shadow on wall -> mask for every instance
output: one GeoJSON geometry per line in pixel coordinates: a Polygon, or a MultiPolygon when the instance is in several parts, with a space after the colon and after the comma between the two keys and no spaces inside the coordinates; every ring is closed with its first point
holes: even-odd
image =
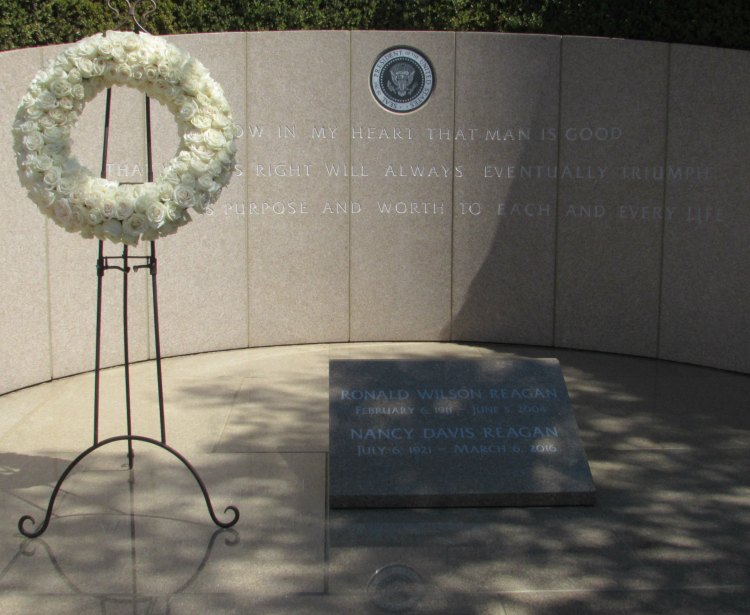
{"type": "Polygon", "coordinates": [[[559,132],[560,37],[504,37],[500,40],[490,37],[459,37],[457,46],[456,129],[462,128],[460,122],[481,127],[482,143],[454,141],[456,164],[466,165],[467,179],[456,181],[454,191],[453,303],[452,328],[447,337],[455,340],[515,343],[552,346],[554,342],[554,311],[558,143],[555,137],[559,132]],[[533,178],[521,176],[521,168],[528,169],[533,178]],[[498,74],[487,75],[487,66],[492,66],[498,74]],[[468,174],[481,177],[478,182],[469,179],[468,174]],[[476,57],[485,58],[482,63],[476,62],[476,57]]]}

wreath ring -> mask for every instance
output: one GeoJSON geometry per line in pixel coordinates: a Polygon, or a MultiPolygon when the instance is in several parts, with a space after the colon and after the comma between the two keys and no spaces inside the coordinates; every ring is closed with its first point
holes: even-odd
{"type": "Polygon", "coordinates": [[[235,167],[237,129],[224,93],[202,64],[187,53],[159,38],[143,33],[111,31],[83,39],[60,54],[35,76],[18,109],[13,128],[19,175],[32,200],[42,212],[67,231],[129,245],[171,234],[190,220],[189,209],[202,213],[218,199],[221,189],[228,184],[235,167]],[[79,118],[85,105],[101,91],[112,86],[135,87],[166,106],[176,119],[180,141],[177,152],[154,181],[140,184],[123,184],[96,176],[71,155],[71,130],[79,118]]]}

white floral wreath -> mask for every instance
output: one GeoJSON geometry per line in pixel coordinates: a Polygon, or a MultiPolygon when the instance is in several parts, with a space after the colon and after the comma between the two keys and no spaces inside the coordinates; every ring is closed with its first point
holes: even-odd
{"type": "Polygon", "coordinates": [[[237,128],[223,92],[201,63],[162,39],[146,34],[110,31],[83,39],[56,57],[33,80],[19,107],[13,128],[19,173],[30,197],[45,214],[67,231],[130,245],[170,234],[190,220],[189,209],[202,213],[208,205],[216,201],[222,188],[228,184],[235,166],[237,128]],[[141,184],[123,184],[95,176],[72,156],[70,134],[86,103],[112,84],[135,87],[165,105],[176,118],[180,139],[178,151],[155,181],[141,184]]]}

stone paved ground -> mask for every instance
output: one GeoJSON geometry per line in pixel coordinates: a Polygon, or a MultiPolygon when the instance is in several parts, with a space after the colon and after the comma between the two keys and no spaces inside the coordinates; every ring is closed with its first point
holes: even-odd
{"type": "MultiPolygon", "coordinates": [[[[594,353],[500,346],[412,343],[325,345],[232,351],[169,359],[164,362],[168,443],[189,458],[205,479],[220,518],[228,503],[239,506],[242,518],[233,530],[219,532],[209,519],[198,485],[181,463],[157,447],[135,443],[135,471],[127,471],[124,443],[110,444],[82,460],[62,486],[48,531],[39,539],[25,540],[15,527],[22,514],[42,518],[53,485],[70,460],[91,444],[92,375],[88,373],[0,396],[0,612],[7,614],[52,613],[222,614],[227,613],[424,613],[513,615],[547,613],[750,613],[750,444],[750,377],[683,365],[594,353]],[[326,506],[327,418],[327,367],[329,358],[480,358],[498,356],[559,357],[598,491],[595,508],[443,509],[330,511],[326,506]]],[[[152,362],[133,366],[135,432],[159,438],[152,362]]],[[[121,370],[104,371],[100,439],[123,432],[121,370]]]]}

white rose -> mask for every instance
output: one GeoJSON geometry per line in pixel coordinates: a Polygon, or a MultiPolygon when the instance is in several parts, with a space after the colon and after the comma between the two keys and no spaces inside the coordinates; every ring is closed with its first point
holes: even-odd
{"type": "Polygon", "coordinates": [[[204,113],[200,113],[195,115],[191,118],[190,122],[195,128],[199,130],[204,131],[211,127],[212,123],[212,118],[208,115],[204,113]]]}
{"type": "Polygon", "coordinates": [[[125,220],[131,216],[134,212],[134,207],[132,202],[128,201],[117,201],[115,209],[115,217],[119,220],[125,220]]]}
{"type": "Polygon", "coordinates": [[[158,202],[158,193],[154,190],[150,190],[142,192],[136,199],[134,205],[136,212],[145,214],[149,208],[154,202],[158,202]]]}
{"type": "Polygon", "coordinates": [[[97,55],[97,48],[93,41],[89,39],[83,39],[77,46],[77,53],[79,57],[92,58],[97,55]]]}
{"type": "Polygon", "coordinates": [[[183,215],[184,210],[183,209],[172,204],[166,204],[165,207],[165,217],[168,222],[175,222],[181,219],[183,215]]]}
{"type": "Polygon", "coordinates": [[[45,114],[41,116],[38,120],[38,125],[39,123],[40,128],[45,129],[56,125],[55,120],[51,117],[50,117],[49,113],[45,113],[45,114]]]}
{"type": "Polygon", "coordinates": [[[214,180],[214,178],[208,175],[204,175],[199,178],[198,183],[201,189],[210,194],[216,193],[220,190],[221,186],[214,180]]]}
{"type": "Polygon", "coordinates": [[[62,105],[62,101],[70,101],[69,97],[58,100],[59,107],[50,110],[47,115],[57,124],[60,125],[65,124],[68,116],[65,109],[62,105]]]}
{"type": "Polygon", "coordinates": [[[44,173],[50,169],[53,165],[53,158],[47,154],[41,153],[39,155],[34,157],[33,164],[34,170],[44,173]]]}
{"type": "Polygon", "coordinates": [[[181,85],[185,92],[193,96],[199,93],[200,82],[198,78],[192,75],[186,77],[182,79],[181,85]]]}
{"type": "Polygon", "coordinates": [[[108,62],[102,58],[96,58],[94,61],[93,76],[99,76],[103,75],[108,65],[108,62]]]}
{"type": "Polygon", "coordinates": [[[148,222],[152,228],[159,228],[165,223],[166,211],[164,205],[159,202],[150,205],[146,211],[146,215],[148,222]]]}
{"type": "Polygon", "coordinates": [[[171,198],[173,191],[173,187],[170,183],[162,181],[163,178],[159,178],[161,179],[157,185],[158,197],[160,201],[165,201],[171,198]]]}
{"type": "Polygon", "coordinates": [[[222,132],[213,128],[211,128],[204,133],[204,141],[206,145],[213,149],[218,150],[223,148],[226,144],[227,140],[222,132]]]}
{"type": "Polygon", "coordinates": [[[175,97],[172,91],[172,86],[167,82],[163,80],[159,79],[153,85],[154,91],[156,92],[155,97],[167,100],[171,100],[175,97]]]}
{"type": "Polygon", "coordinates": [[[215,150],[208,149],[203,143],[196,145],[190,145],[190,151],[194,159],[199,160],[206,164],[213,160],[217,153],[215,150]]]}
{"type": "MultiPolygon", "coordinates": [[[[58,100],[59,107],[61,110],[68,111],[72,110],[74,105],[72,98],[68,97],[64,97],[58,100]]],[[[61,121],[69,124],[69,119],[65,113],[66,117],[61,121]]]]}
{"type": "Polygon", "coordinates": [[[82,77],[81,73],[79,69],[74,67],[68,71],[67,79],[71,85],[78,84],[82,82],[82,77]]]}
{"type": "Polygon", "coordinates": [[[41,88],[46,88],[48,83],[50,82],[52,78],[51,71],[48,66],[38,72],[32,82],[32,85],[41,88]]]}
{"type": "Polygon", "coordinates": [[[71,89],[71,94],[74,99],[84,99],[86,94],[86,90],[82,84],[74,84],[71,89]]]}
{"type": "Polygon", "coordinates": [[[196,113],[198,109],[197,103],[192,99],[187,99],[181,106],[179,112],[179,116],[180,120],[185,121],[190,120],[196,113]]]}
{"type": "Polygon", "coordinates": [[[107,56],[112,54],[113,47],[112,42],[108,38],[104,37],[98,43],[99,54],[107,56]]]}
{"type": "Polygon", "coordinates": [[[160,176],[160,181],[163,181],[165,185],[169,187],[169,198],[172,194],[173,187],[180,183],[180,174],[173,168],[167,168],[160,176]]]}
{"type": "Polygon", "coordinates": [[[38,120],[45,112],[39,104],[36,102],[25,108],[25,116],[31,120],[38,120]]]}
{"type": "Polygon", "coordinates": [[[39,131],[39,126],[37,122],[30,120],[25,120],[27,121],[20,122],[15,125],[16,129],[23,134],[27,134],[31,133],[35,131],[39,131]]]}
{"type": "Polygon", "coordinates": [[[151,56],[149,49],[145,47],[141,47],[130,54],[130,61],[136,64],[148,64],[151,56]]]}
{"type": "Polygon", "coordinates": [[[90,209],[94,209],[99,210],[104,202],[104,196],[101,190],[95,189],[91,184],[86,192],[83,200],[84,204],[90,209]]]}
{"type": "Polygon", "coordinates": [[[194,205],[195,201],[195,193],[192,187],[184,184],[180,184],[173,190],[173,201],[179,206],[186,209],[194,205]]]}
{"type": "Polygon", "coordinates": [[[177,156],[173,158],[170,162],[169,166],[164,168],[173,169],[180,173],[185,172],[189,168],[190,158],[189,152],[187,152],[181,149],[177,156]]]}
{"type": "Polygon", "coordinates": [[[155,82],[159,77],[159,72],[156,66],[150,65],[145,67],[145,78],[150,82],[155,82]]]}
{"type": "Polygon", "coordinates": [[[90,59],[86,58],[79,58],[76,62],[76,66],[80,73],[83,78],[90,78],[94,74],[95,68],[94,62],[90,59]]]}
{"type": "MultiPolygon", "coordinates": [[[[201,107],[206,108],[213,108],[212,102],[211,98],[202,92],[198,92],[195,97],[201,107]]],[[[207,77],[204,74],[203,78],[207,77]]]]}
{"type": "Polygon", "coordinates": [[[61,177],[61,171],[59,167],[52,167],[46,171],[43,177],[43,181],[47,186],[54,187],[58,185],[60,181],[61,177]]]}
{"type": "Polygon", "coordinates": [[[147,228],[148,224],[147,217],[143,214],[135,212],[122,223],[123,232],[123,236],[128,235],[139,235],[147,228]]]}
{"type": "Polygon", "coordinates": [[[174,72],[173,68],[169,61],[165,59],[162,59],[158,62],[157,67],[158,71],[161,77],[166,79],[168,75],[174,72]]]}
{"type": "Polygon", "coordinates": [[[198,131],[192,131],[186,132],[183,136],[183,140],[189,145],[201,145],[203,142],[203,133],[198,131]]]}
{"type": "Polygon", "coordinates": [[[122,46],[125,38],[129,33],[118,31],[110,30],[106,32],[106,38],[108,38],[114,46],[122,46]]]}
{"type": "Polygon", "coordinates": [[[49,90],[55,97],[60,98],[64,97],[69,95],[71,90],[71,86],[70,82],[63,78],[58,78],[51,82],[49,86],[49,90]]]}
{"type": "Polygon", "coordinates": [[[71,194],[76,191],[78,187],[79,181],[76,177],[69,176],[65,176],[60,179],[58,189],[59,187],[60,192],[67,194],[71,194]]]}
{"type": "Polygon", "coordinates": [[[47,110],[52,109],[58,106],[57,98],[52,92],[48,91],[43,91],[38,98],[38,103],[42,109],[47,110]]]}
{"type": "Polygon", "coordinates": [[[124,38],[123,42],[123,46],[127,51],[131,52],[139,48],[141,44],[141,37],[134,33],[128,33],[128,35],[124,38]]]}
{"type": "Polygon", "coordinates": [[[100,209],[89,209],[88,207],[84,213],[84,221],[91,226],[95,226],[101,223],[103,219],[100,209]]]}
{"type": "Polygon", "coordinates": [[[45,143],[54,143],[66,140],[68,136],[68,132],[61,127],[56,125],[51,125],[53,126],[46,127],[43,132],[45,143]]]}
{"type": "Polygon", "coordinates": [[[114,61],[118,62],[125,62],[127,57],[126,51],[121,47],[117,46],[112,48],[111,56],[114,61]]]}
{"type": "Polygon", "coordinates": [[[105,220],[108,220],[116,217],[116,207],[113,201],[109,200],[105,200],[101,205],[101,209],[100,209],[102,216],[105,220]]]}
{"type": "Polygon", "coordinates": [[[198,159],[192,159],[190,163],[190,172],[195,175],[198,176],[205,174],[209,170],[208,164],[198,159]]]}
{"type": "Polygon", "coordinates": [[[30,187],[34,185],[34,183],[38,181],[38,173],[30,165],[32,164],[28,158],[22,162],[22,169],[19,170],[19,178],[24,186],[30,187]]]}
{"type": "Polygon", "coordinates": [[[23,137],[23,143],[26,149],[30,151],[35,151],[41,149],[45,143],[44,138],[41,132],[35,131],[36,132],[31,132],[23,137]]]}
{"type": "Polygon", "coordinates": [[[208,169],[208,173],[213,176],[215,176],[221,173],[223,169],[223,165],[217,160],[213,160],[207,165],[208,169]]]}
{"type": "Polygon", "coordinates": [[[84,191],[81,189],[80,185],[76,185],[76,189],[68,194],[68,197],[70,201],[71,205],[79,205],[83,206],[84,195],[84,191]]]}
{"type": "Polygon", "coordinates": [[[119,81],[129,81],[132,77],[132,69],[127,63],[121,63],[116,66],[115,71],[115,78],[119,81]]]}

